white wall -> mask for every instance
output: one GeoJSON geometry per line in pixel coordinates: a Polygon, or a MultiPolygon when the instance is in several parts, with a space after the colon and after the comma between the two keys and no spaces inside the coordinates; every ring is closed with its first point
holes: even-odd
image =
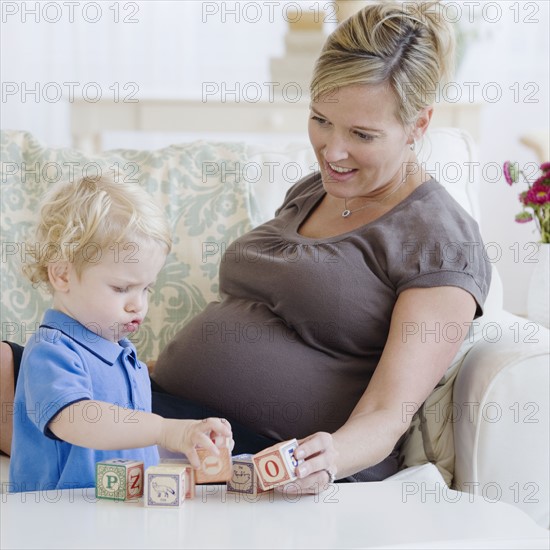
{"type": "Polygon", "coordinates": [[[534,224],[519,224],[513,221],[520,208],[517,196],[526,186],[508,187],[500,176],[500,167],[505,160],[514,160],[532,174],[533,163],[539,162],[532,150],[519,143],[519,137],[535,130],[549,130],[550,119],[549,108],[549,58],[550,44],[548,31],[549,19],[549,2],[503,2],[484,2],[483,4],[499,6],[503,16],[492,22],[499,12],[491,6],[479,20],[479,40],[472,44],[458,76],[458,81],[478,83],[476,98],[485,102],[481,123],[480,145],[480,159],[484,181],[481,198],[484,241],[495,244],[489,251],[498,259],[495,263],[503,279],[506,308],[517,313],[526,314],[526,301],[529,278],[538,256],[532,243],[540,238],[534,230],[534,224]],[[486,94],[478,93],[486,85],[486,94]],[[495,101],[499,90],[503,95],[495,101]]]}
{"type": "MultiPolygon", "coordinates": [[[[1,65],[2,90],[1,115],[2,128],[28,129],[49,146],[70,146],[69,83],[74,82],[76,96],[81,98],[86,84],[89,98],[98,88],[104,97],[112,98],[117,85],[122,99],[130,92],[135,92],[135,98],[157,97],[200,98],[205,83],[238,90],[248,83],[270,82],[269,58],[283,55],[283,41],[290,2],[199,2],[195,1],[117,2],[80,2],[71,15],[68,4],[61,1],[39,3],[38,13],[32,13],[37,2],[2,2],[1,65]],[[63,97],[55,98],[57,88],[64,92],[63,97]],[[38,96],[25,90],[38,89],[38,96]]],[[[533,248],[529,243],[538,239],[531,225],[519,225],[512,220],[519,207],[517,199],[520,188],[509,189],[500,177],[499,168],[504,160],[517,160],[522,167],[536,160],[533,152],[519,143],[519,136],[536,129],[549,127],[549,3],[545,1],[480,1],[448,2],[447,18],[455,20],[468,32],[475,31],[479,38],[472,43],[455,80],[464,100],[484,101],[479,144],[482,167],[487,180],[482,191],[483,234],[486,242],[495,243],[489,250],[501,274],[505,291],[505,306],[512,311],[524,314],[528,281],[534,264],[526,262],[533,248]],[[473,98],[467,95],[473,85],[473,98]]],[[[181,135],[130,136],[126,134],[111,134],[104,140],[109,147],[158,146],[182,139],[181,135]]],[[[329,2],[299,2],[304,11],[320,9],[329,6],[329,2]]]]}

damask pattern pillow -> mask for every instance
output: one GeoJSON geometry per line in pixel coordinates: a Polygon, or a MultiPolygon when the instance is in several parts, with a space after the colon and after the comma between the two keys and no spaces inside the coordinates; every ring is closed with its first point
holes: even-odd
{"type": "MultiPolygon", "coordinates": [[[[165,211],[173,230],[174,245],[151,296],[148,316],[138,333],[132,336],[142,360],[147,361],[156,358],[162,348],[182,326],[218,296],[218,269],[222,253],[227,244],[251,228],[248,181],[240,174],[240,167],[245,164],[245,148],[243,143],[217,143],[201,141],[171,146],[154,151],[114,150],[96,155],[86,155],[77,150],[46,148],[28,132],[2,131],[1,136],[1,215],[2,260],[1,279],[1,338],[24,344],[37,328],[44,311],[51,303],[49,294],[41,289],[34,289],[21,272],[27,247],[32,245],[32,229],[41,197],[48,188],[62,178],[66,179],[107,174],[143,186],[165,211]]],[[[119,258],[123,262],[125,250],[118,250],[119,258]]]]}

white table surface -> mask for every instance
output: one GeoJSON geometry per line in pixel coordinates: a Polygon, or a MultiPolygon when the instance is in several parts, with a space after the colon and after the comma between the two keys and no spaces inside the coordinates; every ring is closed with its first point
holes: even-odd
{"type": "Polygon", "coordinates": [[[265,494],[255,500],[225,493],[225,486],[199,486],[196,498],[188,501],[178,510],[145,508],[141,502],[127,503],[95,499],[93,489],[0,495],[0,549],[31,548],[133,548],[483,548],[549,548],[548,531],[539,526],[526,514],[514,506],[452,491],[442,492],[440,496],[419,493],[410,496],[410,484],[405,494],[402,482],[386,481],[381,483],[351,484],[337,484],[321,495],[294,497],[282,494],[265,494]]]}

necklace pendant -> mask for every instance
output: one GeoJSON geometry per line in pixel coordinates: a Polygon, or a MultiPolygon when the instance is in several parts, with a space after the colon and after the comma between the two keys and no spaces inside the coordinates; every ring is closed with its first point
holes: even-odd
{"type": "Polygon", "coordinates": [[[349,209],[345,209],[342,213],[341,216],[344,218],[346,218],[350,216],[351,215],[351,211],[349,209]]]}

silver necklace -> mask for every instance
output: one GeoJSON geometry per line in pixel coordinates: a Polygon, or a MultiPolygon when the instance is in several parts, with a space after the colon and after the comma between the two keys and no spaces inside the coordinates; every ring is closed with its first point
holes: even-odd
{"type": "Polygon", "coordinates": [[[352,214],[363,209],[374,205],[383,203],[387,199],[399,189],[406,181],[407,177],[405,177],[398,185],[398,186],[385,196],[382,199],[368,203],[356,209],[351,210],[347,208],[347,200],[348,199],[344,198],[344,209],[341,215],[343,218],[347,218],[352,214]]]}

